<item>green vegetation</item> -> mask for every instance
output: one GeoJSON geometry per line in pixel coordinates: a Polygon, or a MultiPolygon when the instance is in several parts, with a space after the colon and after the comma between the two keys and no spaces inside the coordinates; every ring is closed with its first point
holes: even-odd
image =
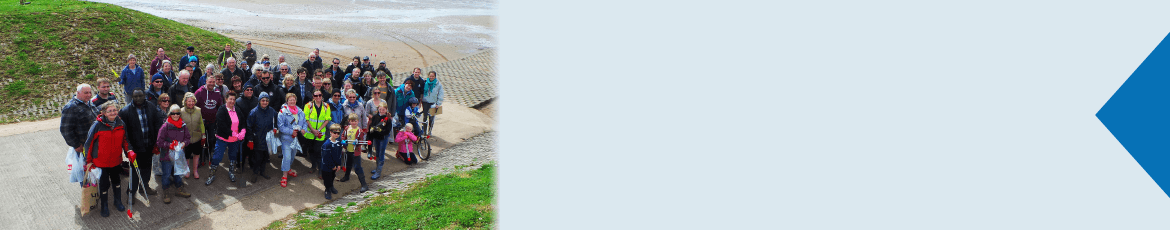
{"type": "MultiPolygon", "coordinates": [[[[305,229],[476,229],[490,229],[494,227],[495,207],[495,192],[494,188],[495,170],[494,164],[489,164],[475,170],[434,176],[414,185],[409,189],[375,197],[358,212],[329,215],[320,214],[319,219],[311,220],[305,216],[315,216],[311,210],[299,215],[295,221],[296,228],[305,229]]],[[[286,228],[284,221],[277,221],[269,225],[269,229],[286,228]]],[[[345,209],[338,206],[339,211],[345,209]]]]}
{"type": "Polygon", "coordinates": [[[111,71],[120,71],[128,54],[135,54],[144,70],[148,70],[157,48],[162,47],[176,64],[187,46],[195,46],[200,59],[212,60],[215,52],[222,49],[223,45],[235,41],[216,33],[170,20],[114,5],[72,0],[39,0],[27,5],[19,5],[20,1],[7,1],[0,4],[0,58],[0,84],[5,89],[0,96],[8,99],[0,103],[0,123],[12,122],[16,119],[28,120],[41,119],[60,115],[51,113],[40,117],[21,117],[11,113],[24,107],[35,100],[46,101],[72,93],[75,86],[81,83],[95,84],[96,78],[110,78],[113,82],[118,80],[111,71]],[[24,86],[14,86],[19,83],[24,86]]]}

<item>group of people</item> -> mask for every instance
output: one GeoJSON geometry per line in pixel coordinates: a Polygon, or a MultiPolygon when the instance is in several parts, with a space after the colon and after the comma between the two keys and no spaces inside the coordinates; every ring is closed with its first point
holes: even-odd
{"type": "MultiPolygon", "coordinates": [[[[343,67],[339,58],[333,58],[329,68],[324,68],[318,49],[309,52],[308,58],[293,72],[282,54],[274,64],[266,54],[258,58],[248,41],[238,58],[229,43],[212,64],[200,65],[204,61],[194,54],[194,47],[187,47],[176,68],[162,47],[145,71],[134,54],[129,55],[117,79],[125,91],[124,103],[111,91],[112,81],[106,78],[96,79],[96,89],[88,84],[78,84],[74,98],[63,107],[60,131],[67,144],[86,162],[85,169],[101,168],[99,183],[101,216],[108,217],[107,194],[112,191],[115,207],[123,212],[120,174],[129,174],[131,181],[149,181],[156,172],[163,202],[169,204],[172,195],[185,198],[191,195],[183,190],[184,178],[200,179],[200,168],[205,165],[205,185],[212,185],[220,171],[225,171],[230,181],[235,182],[246,166],[251,168],[252,178],[239,184],[246,187],[246,181],[258,184],[259,178],[270,179],[266,172],[272,154],[282,159],[276,167],[281,170],[280,186],[287,187],[289,177],[299,176],[290,166],[296,157],[303,157],[310,162],[308,174],[317,173],[326,186],[324,197],[329,200],[337,191],[333,186],[334,177],[341,177],[340,182],[347,182],[353,171],[361,184],[360,193],[369,190],[359,156],[364,152],[368,159],[377,161],[369,179],[376,180],[381,176],[388,143],[397,143],[396,158],[408,164],[418,163],[412,144],[434,125],[430,107],[441,108],[445,91],[433,70],[424,76],[418,67],[397,86],[384,60],[375,68],[368,58],[353,57],[352,62],[343,67]],[[123,154],[147,172],[130,173],[122,159],[123,154]],[[159,170],[151,174],[152,158],[158,156],[159,170]],[[176,175],[175,168],[189,168],[187,173],[176,175]],[[188,164],[175,166],[175,161],[187,160],[188,164]],[[176,159],[177,150],[185,159],[176,159]],[[221,166],[225,154],[229,160],[221,166]]],[[[137,193],[158,194],[147,183],[131,183],[129,200],[137,193]]]]}

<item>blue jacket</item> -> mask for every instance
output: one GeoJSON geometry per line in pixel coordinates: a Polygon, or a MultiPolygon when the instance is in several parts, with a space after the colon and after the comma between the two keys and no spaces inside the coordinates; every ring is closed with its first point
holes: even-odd
{"type": "Polygon", "coordinates": [[[394,91],[395,100],[396,105],[395,106],[397,111],[393,111],[397,114],[402,115],[404,112],[407,105],[408,100],[415,97],[413,91],[404,90],[404,84],[397,87],[394,91]]]}
{"type": "Polygon", "coordinates": [[[142,88],[146,92],[144,76],[145,75],[144,71],[141,67],[136,65],[134,69],[130,69],[128,65],[123,67],[123,69],[119,75],[120,76],[119,83],[123,85],[124,91],[125,93],[124,98],[129,98],[132,93],[134,89],[142,88]]]}
{"type": "Polygon", "coordinates": [[[281,110],[277,116],[277,127],[279,132],[278,136],[282,142],[289,143],[298,139],[292,135],[294,130],[299,130],[304,131],[308,130],[307,122],[305,120],[305,116],[304,112],[298,108],[296,113],[292,113],[288,109],[284,109],[283,106],[276,108],[281,108],[281,110]]]}
{"type": "MultiPolygon", "coordinates": [[[[258,106],[249,112],[247,124],[249,125],[248,129],[251,133],[255,133],[252,138],[255,146],[267,146],[266,137],[268,132],[274,129],[277,121],[277,112],[271,107],[262,108],[258,106]]],[[[255,148],[259,150],[264,148],[255,148]]]]}
{"type": "Polygon", "coordinates": [[[338,124],[344,127],[344,126],[349,124],[344,122],[344,119],[347,115],[342,108],[340,103],[335,103],[331,102],[332,98],[330,101],[326,101],[329,105],[332,118],[330,124],[338,124]]]}
{"type": "Polygon", "coordinates": [[[333,167],[342,165],[341,157],[343,154],[344,145],[339,138],[336,143],[328,139],[327,139],[322,143],[321,160],[321,170],[331,170],[333,167]]]}

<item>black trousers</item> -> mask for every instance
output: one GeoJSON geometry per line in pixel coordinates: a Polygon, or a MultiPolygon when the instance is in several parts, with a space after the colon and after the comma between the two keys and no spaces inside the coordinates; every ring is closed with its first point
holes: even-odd
{"type": "Polygon", "coordinates": [[[253,154],[250,158],[251,162],[251,166],[254,173],[258,173],[268,165],[266,165],[269,161],[269,154],[266,148],[258,148],[251,153],[253,154]]]}
{"type": "Polygon", "coordinates": [[[248,161],[254,154],[255,150],[253,149],[249,149],[247,145],[248,145],[249,141],[244,141],[242,142],[241,143],[241,150],[240,154],[237,155],[237,162],[239,162],[241,168],[250,161],[248,161]]]}
{"type": "MultiPolygon", "coordinates": [[[[312,140],[310,139],[306,141],[310,144],[307,146],[302,146],[302,151],[307,153],[308,159],[311,163],[311,167],[315,169],[319,169],[319,165],[321,161],[321,156],[320,152],[323,141],[312,140]]],[[[318,171],[319,176],[321,171],[318,171]]]]}
{"type": "Polygon", "coordinates": [[[101,176],[99,178],[99,191],[100,201],[105,205],[108,199],[107,197],[108,191],[112,184],[114,196],[120,197],[121,187],[121,181],[119,173],[121,169],[118,167],[111,167],[107,168],[101,168],[102,170],[101,176]]]}
{"type": "Polygon", "coordinates": [[[334,185],[335,173],[332,169],[324,169],[319,172],[322,176],[323,182],[325,187],[325,191],[329,191],[334,189],[334,185]]]}
{"type": "Polygon", "coordinates": [[[136,154],[136,159],[139,171],[139,172],[131,171],[130,176],[130,180],[134,181],[134,188],[129,188],[136,190],[147,186],[151,179],[153,173],[152,172],[153,167],[152,163],[153,151],[149,150],[143,151],[135,150],[136,154]],[[139,174],[142,178],[140,183],[138,178],[139,174]]]}

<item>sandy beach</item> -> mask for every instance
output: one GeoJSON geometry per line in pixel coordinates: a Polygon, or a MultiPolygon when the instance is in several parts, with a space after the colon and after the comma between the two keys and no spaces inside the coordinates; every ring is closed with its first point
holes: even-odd
{"type": "MultiPolygon", "coordinates": [[[[385,61],[392,72],[405,72],[417,67],[423,67],[464,57],[484,49],[496,47],[495,2],[489,0],[393,1],[336,1],[302,0],[283,1],[265,0],[233,1],[217,0],[194,3],[175,0],[98,0],[155,15],[220,33],[241,41],[251,41],[255,44],[288,54],[287,62],[299,66],[312,48],[320,48],[327,65],[332,58],[339,58],[344,66],[354,56],[370,56],[372,62],[385,61]]],[[[224,47],[205,47],[219,49],[224,47]]]]}

